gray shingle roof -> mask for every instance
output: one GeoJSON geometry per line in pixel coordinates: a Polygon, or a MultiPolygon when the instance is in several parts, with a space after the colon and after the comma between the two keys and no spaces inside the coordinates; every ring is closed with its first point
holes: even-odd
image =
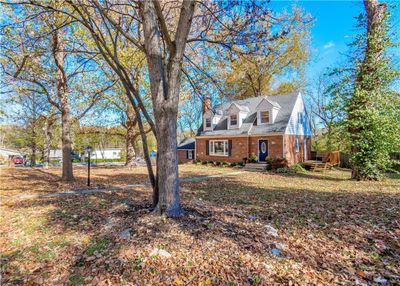
{"type": "MultiPolygon", "coordinates": [[[[197,136],[233,135],[260,134],[280,132],[284,132],[287,126],[297,98],[299,95],[299,92],[270,96],[263,96],[234,101],[233,102],[240,106],[247,107],[249,111],[248,115],[245,119],[240,128],[232,129],[227,129],[228,125],[228,115],[224,113],[218,124],[214,128],[212,131],[203,131],[203,125],[198,130],[197,136]],[[256,125],[257,113],[256,108],[265,97],[273,106],[280,108],[279,111],[273,124],[256,125]]],[[[224,111],[229,108],[232,102],[218,105],[215,109],[219,109],[224,111]]]]}

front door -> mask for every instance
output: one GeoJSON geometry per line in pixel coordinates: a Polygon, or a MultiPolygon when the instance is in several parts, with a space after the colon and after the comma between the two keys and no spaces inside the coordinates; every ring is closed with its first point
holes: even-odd
{"type": "Polygon", "coordinates": [[[268,155],[268,141],[266,140],[259,140],[258,147],[259,152],[258,156],[259,162],[265,162],[268,155]]]}

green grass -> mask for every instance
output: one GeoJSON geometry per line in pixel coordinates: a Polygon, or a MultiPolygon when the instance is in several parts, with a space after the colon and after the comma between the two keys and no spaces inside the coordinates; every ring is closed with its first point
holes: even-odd
{"type": "Polygon", "coordinates": [[[69,281],[74,285],[84,285],[85,281],[84,277],[80,274],[74,274],[69,277],[69,281]]]}
{"type": "Polygon", "coordinates": [[[108,247],[110,243],[109,239],[105,238],[93,237],[89,242],[87,249],[85,250],[85,254],[89,256],[93,255],[95,252],[99,253],[103,253],[108,247]]]}

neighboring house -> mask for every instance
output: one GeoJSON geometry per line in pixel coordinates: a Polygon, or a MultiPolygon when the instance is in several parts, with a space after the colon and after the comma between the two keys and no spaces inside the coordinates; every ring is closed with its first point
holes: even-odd
{"type": "Polygon", "coordinates": [[[91,158],[94,159],[120,159],[121,157],[121,148],[105,148],[103,149],[93,150],[91,154],[91,158]]]}
{"type": "Polygon", "coordinates": [[[178,158],[179,163],[185,163],[189,161],[191,161],[195,159],[195,139],[193,138],[185,138],[179,143],[177,148],[178,158]]]}
{"type": "Polygon", "coordinates": [[[50,150],[49,155],[49,160],[61,160],[62,158],[62,150],[60,149],[52,149],[54,150],[50,150]]]}
{"type": "MultiPolygon", "coordinates": [[[[62,161],[62,157],[63,157],[61,149],[53,149],[49,151],[49,160],[52,161],[62,161]]],[[[71,155],[72,160],[80,160],[81,158],[80,154],[75,151],[73,151],[72,150],[71,155]]]]}
{"type": "Polygon", "coordinates": [[[13,157],[18,156],[24,157],[24,155],[20,152],[17,150],[5,148],[0,147],[0,160],[4,160],[4,161],[8,160],[13,157]]]}
{"type": "Polygon", "coordinates": [[[196,137],[196,159],[233,162],[240,162],[253,155],[257,156],[259,162],[264,162],[268,156],[279,158],[286,158],[290,164],[301,162],[310,158],[311,144],[311,124],[306,112],[302,96],[299,92],[272,96],[263,96],[234,101],[213,107],[209,98],[205,99],[203,103],[203,122],[196,137]]]}

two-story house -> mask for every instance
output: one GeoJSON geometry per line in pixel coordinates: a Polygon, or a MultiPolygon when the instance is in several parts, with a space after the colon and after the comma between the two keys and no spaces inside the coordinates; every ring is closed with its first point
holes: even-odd
{"type": "Polygon", "coordinates": [[[210,98],[204,98],[202,124],[195,139],[195,158],[199,160],[206,160],[236,162],[242,162],[244,158],[249,158],[253,155],[257,156],[259,162],[264,162],[268,156],[286,158],[290,164],[304,161],[310,158],[311,142],[311,125],[305,109],[303,99],[300,93],[294,93],[270,96],[263,96],[234,101],[212,107],[210,98]]]}

